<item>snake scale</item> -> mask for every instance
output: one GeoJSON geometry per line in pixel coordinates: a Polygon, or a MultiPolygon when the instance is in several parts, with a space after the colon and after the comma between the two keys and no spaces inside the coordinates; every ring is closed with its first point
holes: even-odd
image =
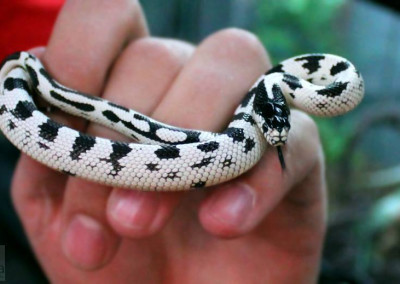
{"type": "Polygon", "coordinates": [[[361,100],[364,94],[364,84],[361,75],[349,61],[341,57],[328,54],[307,54],[287,59],[274,67],[256,81],[235,111],[229,125],[221,133],[184,129],[162,123],[135,111],[94,96],[82,93],[64,86],[54,80],[36,57],[26,52],[18,52],[9,56],[3,61],[0,71],[0,127],[5,136],[20,150],[45,165],[70,175],[112,186],[142,190],[155,190],[162,191],[196,189],[221,183],[237,177],[254,166],[261,157],[268,144],[279,148],[286,143],[290,127],[290,106],[304,111],[313,115],[329,117],[343,114],[353,109],[361,100]],[[133,139],[132,144],[93,136],[74,130],[51,119],[38,108],[33,99],[38,95],[52,105],[66,112],[109,127],[133,139]]]}

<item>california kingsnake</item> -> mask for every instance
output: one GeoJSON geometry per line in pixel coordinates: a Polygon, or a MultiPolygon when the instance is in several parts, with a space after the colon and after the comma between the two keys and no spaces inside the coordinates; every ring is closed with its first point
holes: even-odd
{"type": "Polygon", "coordinates": [[[361,75],[348,60],[334,55],[324,54],[308,54],[291,58],[280,63],[256,81],[236,110],[228,127],[222,133],[183,129],[161,123],[135,111],[94,96],[87,95],[61,85],[50,76],[36,57],[26,52],[19,52],[9,56],[3,61],[0,71],[0,128],[7,138],[23,152],[47,166],[71,175],[113,186],[144,190],[156,190],[160,191],[181,190],[210,186],[230,180],[249,170],[261,157],[267,145],[280,146],[285,144],[290,126],[290,105],[311,114],[321,116],[334,116],[343,114],[353,109],[361,100],[364,94],[364,85],[361,75]],[[69,113],[112,128],[132,138],[136,143],[125,143],[88,135],[72,129],[52,120],[39,110],[32,99],[37,94],[51,104],[69,113]]]}

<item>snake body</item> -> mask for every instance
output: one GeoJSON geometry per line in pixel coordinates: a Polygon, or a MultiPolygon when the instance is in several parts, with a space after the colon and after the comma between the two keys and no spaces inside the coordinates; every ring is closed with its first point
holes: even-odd
{"type": "Polygon", "coordinates": [[[231,122],[222,133],[214,133],[205,131],[184,129],[162,123],[135,111],[100,98],[88,95],[66,87],[57,82],[51,77],[37,58],[25,51],[9,55],[3,62],[0,71],[0,127],[5,136],[20,150],[40,162],[64,173],[108,185],[133,189],[162,191],[195,189],[222,183],[240,175],[254,166],[261,157],[267,145],[280,146],[285,144],[290,127],[290,105],[314,115],[323,116],[334,116],[343,114],[353,109],[362,99],[364,92],[364,83],[359,73],[349,61],[341,57],[327,54],[307,54],[285,60],[263,75],[256,81],[235,111],[231,122]],[[51,119],[38,109],[33,99],[37,94],[52,105],[66,112],[104,125],[120,132],[133,139],[133,143],[120,142],[93,136],[74,130],[51,119]]]}

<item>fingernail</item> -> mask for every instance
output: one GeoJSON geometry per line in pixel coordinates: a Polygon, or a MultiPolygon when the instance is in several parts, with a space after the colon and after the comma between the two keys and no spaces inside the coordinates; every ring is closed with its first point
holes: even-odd
{"type": "Polygon", "coordinates": [[[112,218],[126,228],[137,230],[143,230],[149,228],[154,221],[159,205],[159,198],[158,194],[146,192],[135,191],[131,191],[123,189],[118,189],[111,195],[110,206],[110,211],[112,218]]]}
{"type": "Polygon", "coordinates": [[[106,234],[102,225],[94,219],[86,215],[78,214],[71,221],[66,230],[62,243],[63,251],[69,260],[80,267],[88,269],[92,269],[99,266],[104,262],[107,250],[106,234]]]}
{"type": "Polygon", "coordinates": [[[227,188],[223,188],[213,196],[210,204],[209,211],[212,216],[220,222],[226,224],[235,226],[240,227],[245,223],[255,203],[255,194],[251,187],[243,183],[236,183],[225,186],[227,188]]]}

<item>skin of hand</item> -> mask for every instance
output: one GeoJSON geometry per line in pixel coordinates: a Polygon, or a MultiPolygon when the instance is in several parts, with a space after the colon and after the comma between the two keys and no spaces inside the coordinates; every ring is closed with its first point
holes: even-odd
{"type": "MultiPolygon", "coordinates": [[[[288,143],[284,150],[287,170],[281,170],[276,150],[270,146],[261,161],[249,172],[230,182],[203,190],[176,193],[144,192],[107,187],[58,173],[34,161],[25,155],[21,156],[13,179],[12,198],[37,258],[51,282],[64,283],[98,282],[135,283],[312,283],[317,279],[325,227],[326,200],[323,156],[316,126],[308,116],[298,111],[292,111],[292,127],[288,143]]],[[[144,15],[137,1],[71,0],[66,2],[59,16],[48,46],[30,50],[41,58],[48,70],[59,82],[84,92],[102,96],[114,102],[134,109],[164,122],[183,127],[219,131],[228,123],[234,110],[255,80],[271,66],[265,50],[257,38],[248,32],[237,29],[222,30],[208,37],[196,47],[181,41],[150,37],[144,15]]],[[[57,120],[93,135],[128,141],[126,137],[104,128],[58,112],[51,115],[57,120]]]]}

